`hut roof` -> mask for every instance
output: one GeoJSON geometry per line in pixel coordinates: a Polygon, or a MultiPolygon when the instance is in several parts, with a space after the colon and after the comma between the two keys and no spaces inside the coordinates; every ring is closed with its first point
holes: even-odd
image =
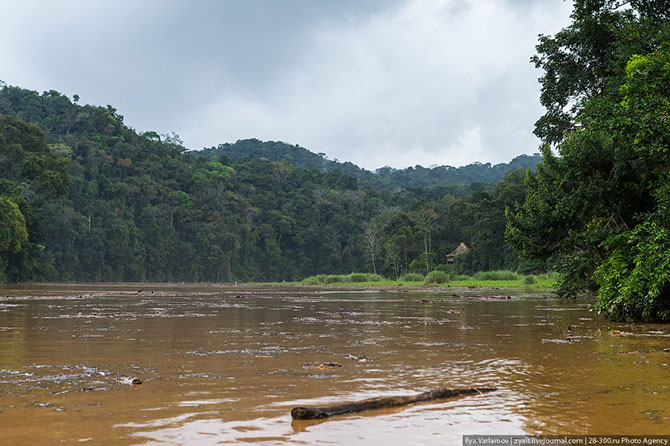
{"type": "Polygon", "coordinates": [[[451,255],[456,256],[458,256],[466,253],[469,249],[464,243],[460,243],[460,245],[453,251],[452,251],[451,255]]]}

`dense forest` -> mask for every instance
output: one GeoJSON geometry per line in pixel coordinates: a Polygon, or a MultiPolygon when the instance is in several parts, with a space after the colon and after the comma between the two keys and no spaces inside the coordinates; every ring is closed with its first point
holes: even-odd
{"type": "Polygon", "coordinates": [[[670,117],[670,0],[595,1],[576,0],[571,25],[552,36],[541,36],[533,62],[544,72],[541,82],[541,101],[548,112],[537,121],[535,134],[544,140],[543,163],[527,180],[528,193],[523,204],[508,213],[507,238],[524,258],[542,260],[553,256],[555,266],[563,274],[558,289],[559,296],[573,296],[583,293],[598,293],[598,310],[617,319],[670,320],[670,117]]]}
{"type": "Polygon", "coordinates": [[[0,91],[0,142],[3,153],[12,153],[13,174],[5,180],[13,186],[2,191],[3,206],[10,208],[11,229],[2,233],[0,277],[4,280],[93,281],[262,281],[296,280],[319,273],[349,273],[353,271],[374,271],[395,278],[409,271],[424,272],[445,263],[445,256],[462,242],[473,248],[460,267],[465,271],[518,267],[518,257],[504,241],[504,208],[523,199],[525,169],[511,171],[520,163],[532,164],[533,157],[523,157],[506,166],[475,165],[441,170],[484,180],[498,178],[506,168],[509,174],[497,185],[483,182],[455,184],[427,177],[436,169],[411,168],[377,182],[365,180],[381,175],[331,161],[327,168],[309,165],[309,159],[324,160],[323,156],[285,144],[248,140],[206,151],[187,151],[177,136],[133,131],[113,107],[83,106],[55,91],[40,93],[6,85],[0,91]],[[37,188],[31,176],[58,171],[59,186],[37,188]],[[18,165],[14,159],[29,159],[39,153],[50,154],[53,166],[18,165]],[[412,187],[425,182],[432,187],[412,187]],[[34,145],[22,144],[22,137],[34,145]]]}
{"type": "Polygon", "coordinates": [[[263,281],[294,280],[321,273],[375,272],[390,277],[445,268],[446,256],[462,242],[472,248],[448,270],[455,273],[505,269],[527,272],[557,270],[562,274],[557,291],[560,296],[598,294],[597,310],[612,318],[670,321],[670,0],[575,0],[571,24],[552,36],[541,36],[531,61],[542,71],[540,101],[547,111],[536,123],[535,133],[542,141],[541,156],[522,156],[502,165],[478,164],[457,168],[445,166],[396,170],[386,167],[370,172],[287,143],[246,140],[198,151],[188,151],[177,136],[134,131],[114,108],[83,105],[55,91],[40,93],[5,85],[0,90],[0,281],[46,280],[59,281],[263,281]]]}
{"type": "Polygon", "coordinates": [[[350,162],[341,162],[327,159],[325,152],[316,154],[302,147],[281,142],[263,142],[255,139],[237,141],[233,144],[225,144],[202,150],[201,154],[213,160],[219,160],[222,155],[236,162],[247,158],[261,158],[277,162],[286,162],[297,167],[312,168],[328,172],[337,170],[353,176],[378,188],[393,190],[413,188],[429,188],[441,185],[467,185],[478,182],[485,183],[496,183],[502,180],[508,171],[524,168],[534,168],[542,160],[539,154],[518,156],[510,162],[495,165],[475,163],[460,167],[440,166],[426,168],[419,165],[402,169],[395,169],[387,166],[377,169],[374,173],[361,168],[350,162]]]}

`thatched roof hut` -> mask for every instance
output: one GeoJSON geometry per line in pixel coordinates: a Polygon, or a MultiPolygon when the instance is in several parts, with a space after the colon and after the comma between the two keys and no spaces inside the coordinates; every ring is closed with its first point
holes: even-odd
{"type": "Polygon", "coordinates": [[[446,263],[448,264],[452,264],[455,262],[455,258],[460,255],[467,253],[469,249],[464,243],[460,243],[460,244],[456,249],[446,256],[446,263]]]}

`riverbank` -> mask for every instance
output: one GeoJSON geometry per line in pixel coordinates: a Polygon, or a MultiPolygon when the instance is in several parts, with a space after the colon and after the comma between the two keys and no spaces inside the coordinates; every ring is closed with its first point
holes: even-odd
{"type": "Polygon", "coordinates": [[[272,285],[321,286],[354,287],[358,286],[369,287],[415,287],[464,288],[499,289],[512,289],[550,291],[557,282],[559,276],[555,273],[548,273],[533,275],[524,275],[511,271],[490,271],[478,272],[470,276],[466,275],[455,275],[436,270],[425,275],[413,273],[403,275],[393,280],[373,273],[327,274],[322,274],[311,276],[299,281],[272,283],[272,285]]]}
{"type": "Polygon", "coordinates": [[[414,291],[437,291],[465,289],[500,290],[546,292],[551,292],[556,283],[556,279],[539,279],[532,283],[525,283],[523,279],[509,280],[484,280],[469,279],[465,280],[455,280],[440,284],[425,284],[421,282],[393,280],[368,281],[352,283],[353,282],[338,282],[314,285],[301,282],[284,282],[250,283],[245,285],[262,286],[292,286],[310,288],[343,288],[354,289],[358,288],[365,289],[374,288],[393,289],[401,287],[411,289],[414,291]]]}
{"type": "Polygon", "coordinates": [[[150,294],[166,289],[195,288],[214,289],[221,288],[227,294],[237,290],[243,293],[255,289],[279,289],[312,290],[369,291],[431,293],[451,292],[455,293],[494,290],[513,292],[549,294],[553,290],[554,280],[543,279],[531,284],[526,283],[522,280],[455,280],[447,283],[426,285],[422,282],[385,280],[360,282],[355,283],[347,282],[341,282],[314,285],[299,282],[213,283],[208,282],[194,283],[156,283],[134,282],[61,283],[25,282],[18,284],[0,284],[0,294],[4,294],[8,297],[12,295],[30,293],[34,290],[42,292],[49,290],[55,293],[68,291],[75,292],[80,289],[85,289],[89,292],[114,291],[130,294],[150,294]]]}

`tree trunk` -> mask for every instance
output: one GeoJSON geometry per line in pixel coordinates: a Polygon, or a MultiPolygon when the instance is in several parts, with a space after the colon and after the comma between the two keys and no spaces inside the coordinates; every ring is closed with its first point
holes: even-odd
{"type": "Polygon", "coordinates": [[[454,397],[464,395],[470,395],[483,393],[498,390],[494,388],[459,388],[453,389],[447,388],[443,388],[414,395],[404,396],[386,397],[374,398],[346,404],[318,408],[296,407],[291,410],[291,415],[293,419],[319,419],[328,418],[335,415],[346,414],[364,411],[401,406],[421,402],[454,397]]]}
{"type": "Polygon", "coordinates": [[[376,267],[375,257],[374,253],[372,253],[372,257],[373,271],[375,275],[377,274],[376,267]]]}
{"type": "Polygon", "coordinates": [[[428,255],[428,244],[427,235],[428,234],[424,233],[424,246],[425,250],[424,254],[426,267],[426,273],[430,272],[429,262],[428,255]]]}

